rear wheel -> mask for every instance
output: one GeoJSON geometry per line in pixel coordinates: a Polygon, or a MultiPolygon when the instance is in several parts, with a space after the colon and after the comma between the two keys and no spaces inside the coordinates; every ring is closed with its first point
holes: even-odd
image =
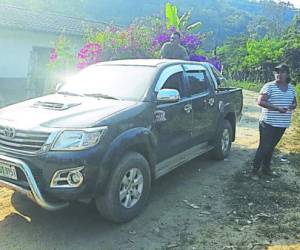
{"type": "Polygon", "coordinates": [[[230,151],[232,142],[233,134],[233,130],[231,124],[228,120],[224,120],[223,124],[219,131],[218,130],[218,135],[217,135],[215,147],[212,152],[214,158],[220,160],[222,160],[228,156],[230,151]]]}
{"type": "Polygon", "coordinates": [[[151,183],[151,178],[149,165],[146,159],[141,154],[134,152],[132,152],[125,155],[121,160],[113,173],[109,182],[105,193],[95,198],[97,209],[106,218],[112,221],[120,223],[121,222],[125,222],[131,220],[139,214],[145,205],[150,191],[151,183]]]}

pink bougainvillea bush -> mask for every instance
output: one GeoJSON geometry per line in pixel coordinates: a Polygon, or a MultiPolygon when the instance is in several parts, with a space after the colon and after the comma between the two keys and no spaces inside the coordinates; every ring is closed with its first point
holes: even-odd
{"type": "Polygon", "coordinates": [[[78,70],[82,69],[92,64],[103,61],[122,59],[143,58],[160,58],[160,50],[162,45],[169,40],[172,33],[178,30],[181,34],[181,43],[187,50],[191,61],[211,62],[219,71],[222,67],[220,60],[215,56],[210,56],[210,53],[206,53],[202,50],[203,40],[201,33],[194,29],[189,29],[179,23],[173,26],[169,19],[166,21],[156,16],[137,19],[128,27],[121,27],[108,25],[104,30],[95,32],[88,30],[86,36],[84,45],[77,51],[70,53],[70,46],[66,46],[67,42],[58,42],[56,48],[52,50],[49,60],[49,64],[53,66],[60,66],[64,56],[67,57],[68,61],[72,61],[71,65],[78,70]]]}

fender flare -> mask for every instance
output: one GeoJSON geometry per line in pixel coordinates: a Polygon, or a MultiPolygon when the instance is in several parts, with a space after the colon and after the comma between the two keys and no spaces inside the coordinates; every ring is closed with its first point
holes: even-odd
{"type": "Polygon", "coordinates": [[[235,141],[236,129],[236,117],[235,112],[231,111],[233,110],[226,109],[222,112],[221,112],[217,119],[217,123],[215,137],[214,135],[213,142],[213,146],[215,143],[218,135],[218,131],[220,131],[222,125],[224,120],[228,120],[230,123],[232,127],[233,135],[232,139],[233,143],[235,141]]]}
{"type": "Polygon", "coordinates": [[[111,142],[109,147],[102,160],[101,163],[96,184],[96,192],[100,193],[104,192],[111,175],[116,167],[118,163],[121,159],[127,152],[134,151],[142,154],[146,159],[149,163],[151,174],[153,177],[154,167],[156,162],[155,149],[157,143],[154,135],[149,129],[141,127],[136,127],[138,128],[133,128],[124,132],[119,135],[111,142]]]}

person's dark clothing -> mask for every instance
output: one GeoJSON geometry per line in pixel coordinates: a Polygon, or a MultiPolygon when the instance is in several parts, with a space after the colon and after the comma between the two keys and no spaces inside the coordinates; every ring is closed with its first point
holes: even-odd
{"type": "Polygon", "coordinates": [[[170,42],[166,42],[162,47],[160,53],[162,58],[169,59],[174,59],[189,60],[189,57],[187,51],[182,45],[178,44],[173,44],[170,42]]]}
{"type": "Polygon", "coordinates": [[[291,121],[292,111],[288,108],[293,104],[296,93],[294,88],[291,84],[287,84],[287,90],[282,90],[274,81],[265,84],[259,93],[262,95],[266,95],[267,99],[270,104],[278,107],[282,107],[287,109],[287,111],[282,113],[278,111],[262,107],[262,114],[259,125],[259,129],[260,137],[259,146],[255,155],[253,163],[253,174],[257,174],[258,170],[262,167],[262,173],[269,175],[271,171],[270,165],[274,149],[280,140],[284,133],[286,129],[290,126],[291,121]]]}
{"type": "Polygon", "coordinates": [[[257,172],[260,168],[261,166],[263,172],[269,172],[270,170],[270,165],[274,149],[280,140],[284,133],[286,128],[276,127],[274,127],[262,121],[260,121],[259,125],[259,129],[260,137],[259,146],[256,153],[253,164],[253,171],[257,172]]]}

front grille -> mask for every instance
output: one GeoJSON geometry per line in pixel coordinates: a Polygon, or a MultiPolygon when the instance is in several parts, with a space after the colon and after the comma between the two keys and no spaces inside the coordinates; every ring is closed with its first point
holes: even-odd
{"type": "Polygon", "coordinates": [[[6,149],[10,151],[14,151],[26,153],[35,153],[39,151],[45,143],[49,137],[50,133],[43,132],[39,132],[20,130],[16,130],[8,136],[5,130],[6,128],[0,125],[0,148],[6,149]]]}

